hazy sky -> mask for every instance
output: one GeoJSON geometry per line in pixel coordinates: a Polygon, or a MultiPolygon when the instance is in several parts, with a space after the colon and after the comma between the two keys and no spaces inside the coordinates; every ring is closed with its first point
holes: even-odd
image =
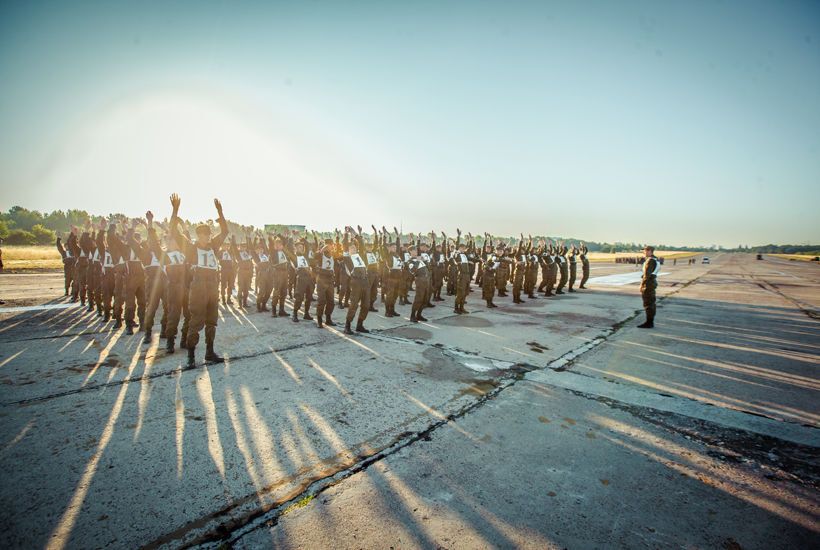
{"type": "Polygon", "coordinates": [[[726,245],[820,241],[820,1],[654,2],[340,2],[2,2],[0,18],[0,209],[16,204],[43,210],[73,208],[140,215],[149,207],[162,217],[169,213],[168,193],[178,191],[186,218],[212,217],[212,197],[220,196],[229,217],[243,224],[302,223],[321,230],[351,224],[403,225],[405,231],[439,229],[565,235],[594,240],[726,245]]]}

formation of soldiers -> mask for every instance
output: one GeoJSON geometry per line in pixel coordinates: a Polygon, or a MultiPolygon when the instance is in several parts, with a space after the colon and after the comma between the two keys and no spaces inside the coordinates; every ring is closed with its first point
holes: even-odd
{"type": "Polygon", "coordinates": [[[335,230],[335,237],[320,239],[315,232],[296,233],[287,229],[279,234],[247,233],[241,242],[230,236],[220,201],[214,200],[220,232],[214,236],[209,225],[197,225],[192,237],[179,216],[180,198],[175,194],[170,197],[172,212],[169,223],[156,223],[150,210],[144,220],[114,223],[101,220],[95,228],[89,219],[82,228],[73,228],[64,241],[57,239],[57,247],[64,259],[65,293],[107,322],[114,318],[114,328],[133,334],[138,326],[144,333],[145,344],[151,342],[156,317],[161,303],[160,336],[166,340],[166,352],[174,353],[179,334],[179,347],[187,349],[189,364],[193,365],[200,332],[204,330],[207,362],[222,362],[214,349],[219,301],[228,306],[236,295],[238,308],[248,309],[254,288],[256,312],[291,318],[293,322],[314,320],[319,328],[336,325],[331,315],[336,307],[344,310],[344,334],[369,333],[364,324],[369,312],[374,312],[380,294],[386,317],[397,317],[397,305],[411,305],[410,321],[426,321],[423,310],[443,301],[442,292],[454,297],[454,313],[467,314],[465,306],[473,281],[480,289],[487,308],[496,308],[495,297],[506,297],[510,284],[513,304],[537,298],[536,293],[552,296],[584,288],[589,276],[588,250],[584,243],[568,245],[521,237],[518,242],[496,241],[487,233],[478,246],[472,234],[458,232],[454,240],[445,234],[410,235],[404,242],[398,230],[372,227],[372,235],[363,235],[361,226],[335,230]],[[285,312],[286,297],[292,298],[292,312],[285,312]],[[140,225],[145,225],[146,239],[141,238],[140,225]],[[315,316],[310,311],[316,295],[315,316]],[[582,271],[578,281],[578,262],[582,271]]]}

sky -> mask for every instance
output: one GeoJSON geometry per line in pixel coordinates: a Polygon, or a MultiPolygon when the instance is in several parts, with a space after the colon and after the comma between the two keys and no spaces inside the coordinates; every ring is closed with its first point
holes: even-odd
{"type": "Polygon", "coordinates": [[[728,246],[820,242],[820,3],[791,1],[403,2],[296,1],[292,2],[43,2],[1,2],[0,6],[0,209],[18,205],[41,210],[81,208],[97,214],[121,212],[137,217],[150,208],[160,218],[170,214],[169,193],[182,196],[181,214],[188,219],[214,218],[213,197],[221,198],[226,216],[241,224],[303,224],[321,231],[350,224],[400,226],[405,232],[435,230],[566,236],[596,241],[728,246]]]}

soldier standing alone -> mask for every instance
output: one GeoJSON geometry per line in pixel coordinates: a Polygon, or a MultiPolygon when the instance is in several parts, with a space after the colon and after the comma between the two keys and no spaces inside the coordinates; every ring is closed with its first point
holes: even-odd
{"type": "Polygon", "coordinates": [[[655,293],[657,286],[657,275],[660,270],[660,263],[654,255],[654,247],[648,245],[644,248],[645,258],[643,269],[643,274],[640,289],[647,320],[642,324],[637,328],[653,328],[656,309],[656,297],[655,293]]]}

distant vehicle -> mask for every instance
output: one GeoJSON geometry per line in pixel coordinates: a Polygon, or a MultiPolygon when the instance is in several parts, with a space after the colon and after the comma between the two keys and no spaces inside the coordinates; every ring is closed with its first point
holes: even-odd
{"type": "Polygon", "coordinates": [[[762,260],[763,258],[762,254],[757,254],[756,257],[757,260],[762,260]]]}
{"type": "Polygon", "coordinates": [[[711,263],[709,257],[703,257],[702,260],[702,264],[709,264],[711,263]]]}

